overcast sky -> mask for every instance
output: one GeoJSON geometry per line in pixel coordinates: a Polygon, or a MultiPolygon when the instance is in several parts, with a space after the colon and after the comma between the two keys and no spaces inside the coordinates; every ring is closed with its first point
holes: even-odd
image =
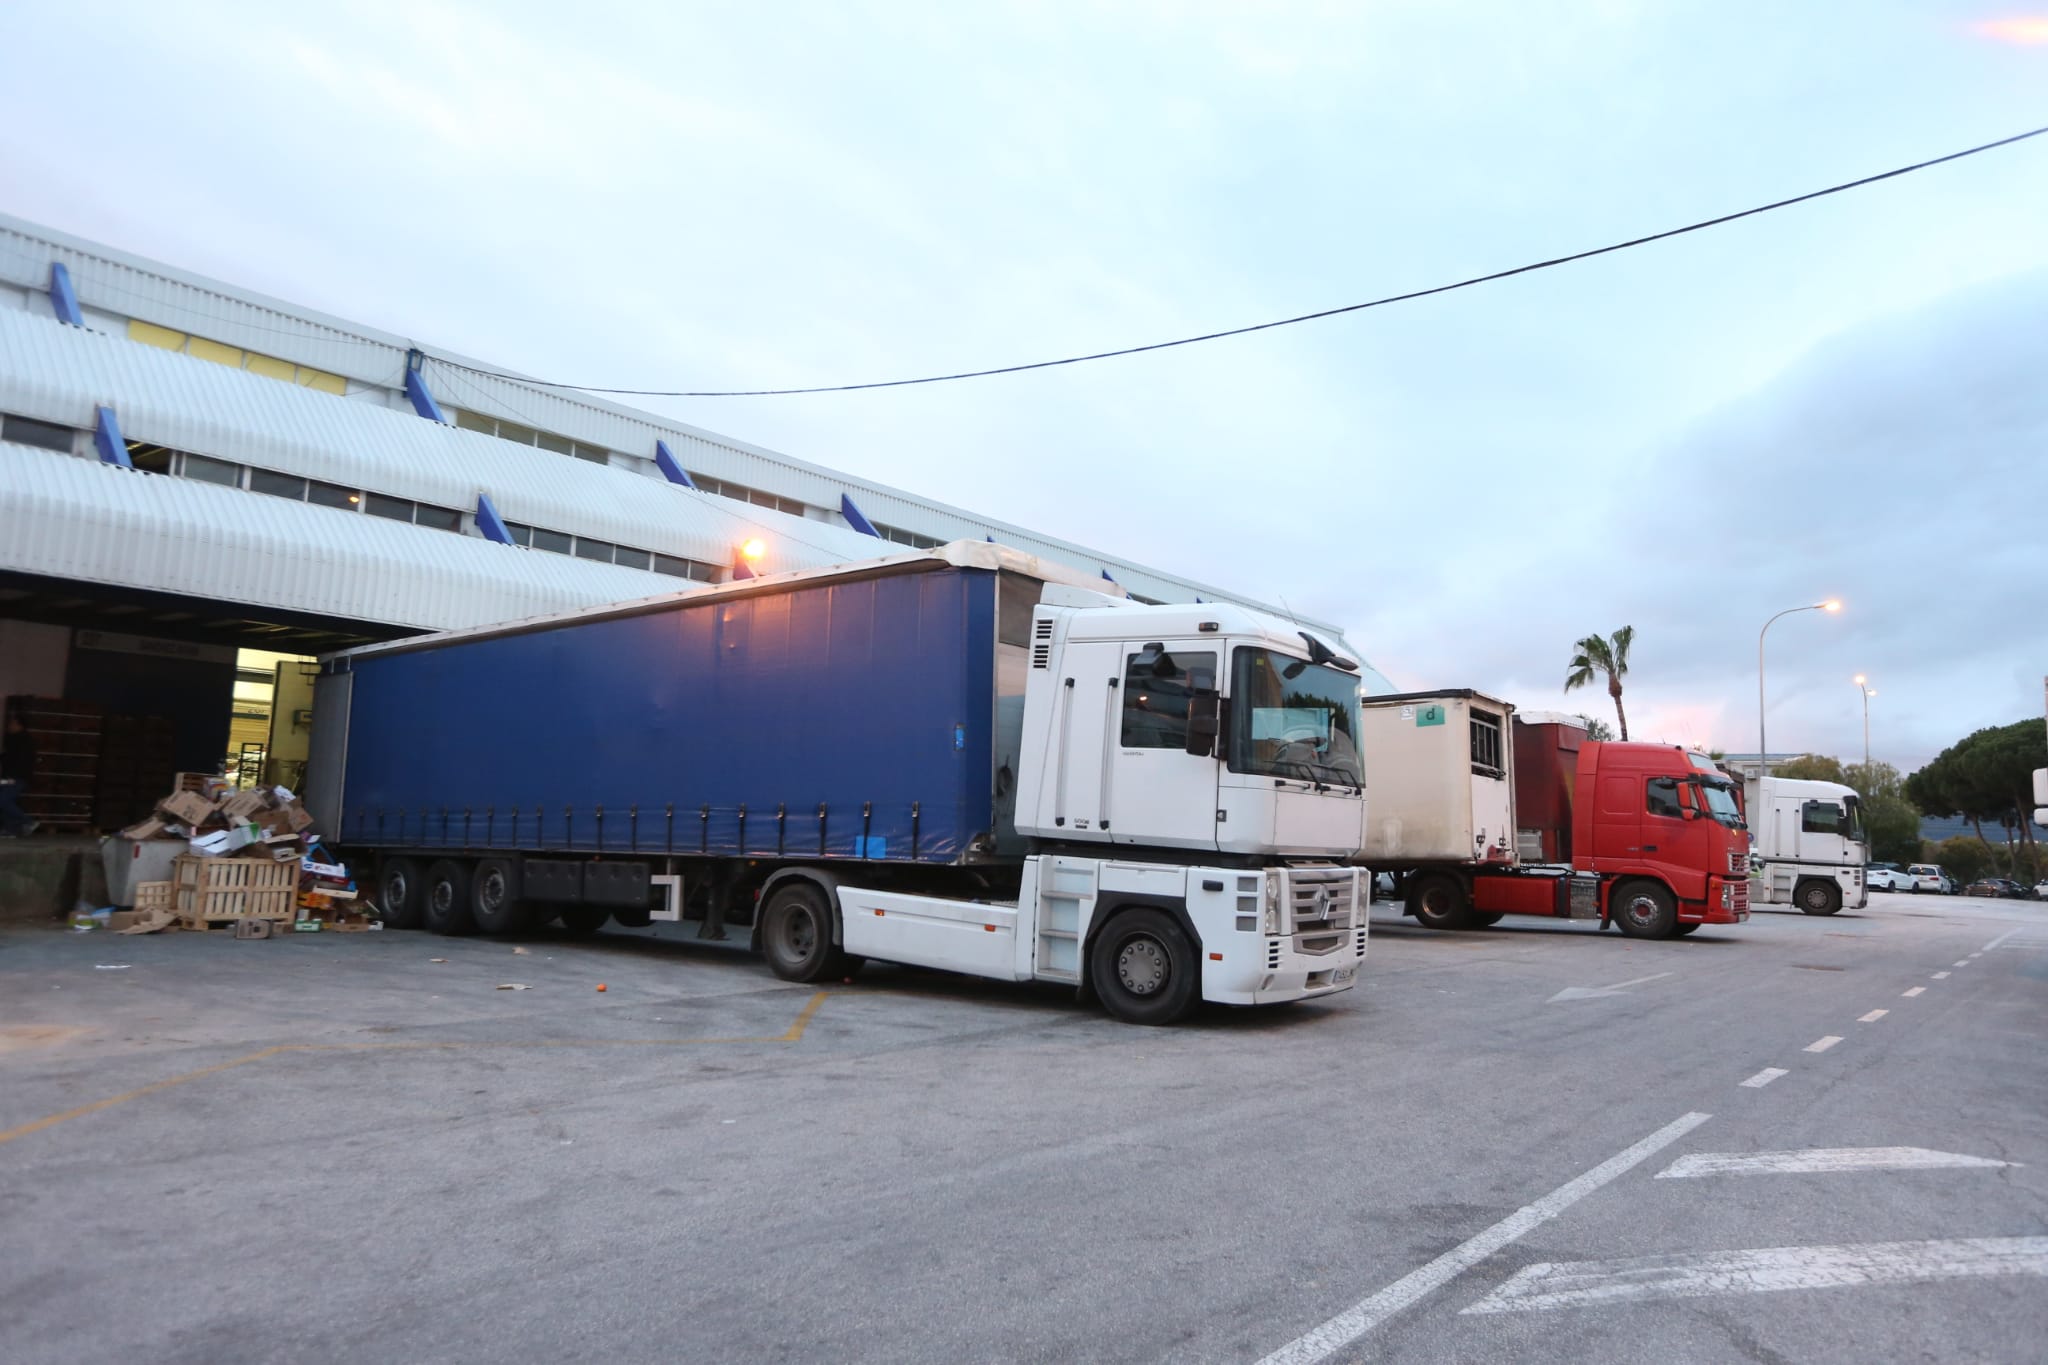
{"type": "MultiPolygon", "coordinates": [[[[731,388],[852,382],[1011,363],[1168,338],[1366,299],[1630,237],[1940,154],[2048,122],[2048,18],[2027,21],[2028,2],[1577,3],[652,5],[360,0],[348,6],[68,4],[14,8],[0,94],[0,206],[31,219],[544,377],[643,387],[731,388]]],[[[1573,638],[1636,626],[1628,699],[1634,736],[1754,749],[1757,627],[1779,608],[1841,596],[1843,613],[1789,616],[1770,631],[1770,747],[1861,754],[1860,671],[1871,675],[1873,752],[1911,769],[1972,728],[2040,714],[2048,641],[2048,151],[2048,138],[1685,239],[1448,296],[1161,354],[960,384],[795,399],[637,400],[690,422],[1335,620],[1401,686],[1481,686],[1531,708],[1611,711],[1603,695],[1559,691],[1573,638]]]]}

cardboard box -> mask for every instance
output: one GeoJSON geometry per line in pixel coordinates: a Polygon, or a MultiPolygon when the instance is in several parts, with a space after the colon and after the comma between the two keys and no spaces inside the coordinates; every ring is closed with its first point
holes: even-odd
{"type": "Polygon", "coordinates": [[[123,926],[116,926],[114,931],[126,935],[136,935],[160,932],[174,927],[176,923],[176,913],[167,909],[153,909],[153,910],[133,912],[133,921],[123,926]]]}
{"type": "Polygon", "coordinates": [[[219,804],[218,811],[233,824],[246,823],[259,813],[267,809],[271,800],[270,793],[264,789],[254,789],[234,793],[219,804]]]}
{"type": "Polygon", "coordinates": [[[121,830],[121,837],[137,841],[145,841],[165,836],[169,828],[165,821],[152,816],[121,830]]]}
{"type": "Polygon", "coordinates": [[[189,842],[190,851],[194,854],[210,857],[222,857],[235,852],[256,842],[254,827],[249,825],[239,825],[232,828],[193,837],[189,842]]]}
{"type": "Polygon", "coordinates": [[[204,797],[192,792],[180,791],[158,803],[157,811],[180,823],[196,828],[204,824],[215,811],[214,804],[204,797]]]}

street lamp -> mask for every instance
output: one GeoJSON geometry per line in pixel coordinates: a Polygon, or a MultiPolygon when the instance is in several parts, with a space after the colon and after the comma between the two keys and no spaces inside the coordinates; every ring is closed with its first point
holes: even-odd
{"type": "Polygon", "coordinates": [[[1869,699],[1876,694],[1875,690],[1866,685],[1866,675],[1855,675],[1854,681],[1863,695],[1864,762],[1864,782],[1868,785],[1871,761],[1869,738],[1869,699]]]}
{"type": "Polygon", "coordinates": [[[1759,633],[1758,661],[1759,685],[1759,777],[1766,776],[1768,771],[1767,748],[1765,734],[1765,664],[1764,639],[1770,625],[1783,616],[1809,610],[1820,610],[1832,613],[1840,611],[1842,604],[1838,599],[1830,599],[1821,603],[1785,609],[1767,620],[1759,633]]]}

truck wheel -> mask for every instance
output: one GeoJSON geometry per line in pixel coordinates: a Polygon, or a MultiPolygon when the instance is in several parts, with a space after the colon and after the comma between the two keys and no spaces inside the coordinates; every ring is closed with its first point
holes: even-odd
{"type": "Polygon", "coordinates": [[[1703,926],[1697,922],[1692,923],[1680,923],[1674,926],[1671,934],[1675,937],[1688,936],[1703,926]]]}
{"type": "Polygon", "coordinates": [[[425,892],[423,869],[417,859],[402,857],[388,857],[380,860],[377,871],[377,901],[383,922],[392,929],[419,929],[421,923],[425,892]]]}
{"type": "Polygon", "coordinates": [[[1472,922],[1474,928],[1481,928],[1490,927],[1498,923],[1504,917],[1504,913],[1490,913],[1475,914],[1472,922]]]}
{"type": "Polygon", "coordinates": [[[426,928],[436,933],[447,935],[462,935],[474,932],[476,927],[471,911],[468,867],[454,860],[438,860],[427,869],[422,917],[426,928]]]}
{"type": "Polygon", "coordinates": [[[1665,887],[1653,882],[1638,880],[1625,883],[1614,891],[1610,903],[1610,916],[1625,935],[1647,939],[1671,938],[1677,926],[1675,899],[1665,887]]]}
{"type": "Polygon", "coordinates": [[[524,904],[517,895],[517,869],[509,859],[487,858],[478,863],[470,879],[469,903],[473,922],[482,933],[493,935],[517,932],[527,927],[528,918],[524,904]]]}
{"type": "Polygon", "coordinates": [[[1801,910],[1808,915],[1819,916],[1834,915],[1842,906],[1841,888],[1835,882],[1816,879],[1808,879],[1800,883],[1795,893],[1795,900],[1801,910]]]}
{"type": "Polygon", "coordinates": [[[1197,952],[1173,917],[1154,909],[1131,909],[1115,915],[1097,936],[1090,958],[1090,984],[1107,1011],[1121,1021],[1146,1025],[1168,1025],[1185,1017],[1200,1000],[1200,964],[1197,952]]]}
{"type": "Polygon", "coordinates": [[[599,931],[611,918],[610,912],[603,906],[571,905],[562,907],[558,912],[557,917],[561,926],[568,934],[578,937],[586,937],[599,931]]]}
{"type": "Polygon", "coordinates": [[[1456,878],[1441,874],[1431,874],[1417,878],[1410,888],[1406,908],[1423,926],[1437,930],[1461,930],[1470,926],[1470,907],[1463,886],[1456,878]]]}
{"type": "Polygon", "coordinates": [[[832,941],[832,912],[821,889],[802,879],[790,879],[775,888],[763,909],[760,941],[772,971],[781,979],[809,984],[841,973],[840,956],[832,941]]]}

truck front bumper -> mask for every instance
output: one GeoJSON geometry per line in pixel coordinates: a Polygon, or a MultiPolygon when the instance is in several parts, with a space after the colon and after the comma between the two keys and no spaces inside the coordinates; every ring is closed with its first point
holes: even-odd
{"type": "Polygon", "coordinates": [[[1679,902],[1678,918],[1681,923],[1732,924],[1746,922],[1750,916],[1749,899],[1750,884],[1746,878],[1709,877],[1706,900],[1697,903],[1679,902]]]}
{"type": "Polygon", "coordinates": [[[1345,933],[1343,943],[1333,951],[1313,955],[1296,950],[1289,938],[1240,936],[1205,946],[1201,995],[1208,1002],[1243,1005],[1273,1004],[1342,992],[1355,986],[1366,955],[1368,928],[1362,923],[1345,933]]]}

